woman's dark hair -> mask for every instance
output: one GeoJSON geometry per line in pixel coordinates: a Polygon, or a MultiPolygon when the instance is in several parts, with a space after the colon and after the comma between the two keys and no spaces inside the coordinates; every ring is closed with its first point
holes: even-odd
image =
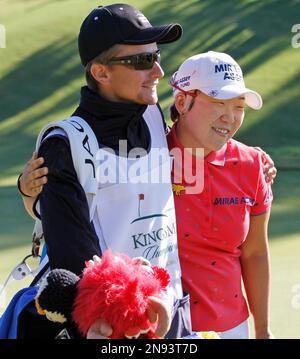
{"type": "Polygon", "coordinates": [[[176,122],[179,119],[180,115],[176,108],[175,103],[173,103],[170,107],[169,112],[170,110],[170,117],[172,121],[172,122],[176,122]]]}
{"type": "MultiPolygon", "coordinates": [[[[173,123],[179,120],[180,116],[180,115],[176,107],[175,102],[170,106],[169,112],[170,110],[170,117],[173,123]]],[[[193,106],[195,101],[195,97],[192,97],[192,99],[189,105],[188,110],[189,111],[191,110],[193,106]]]]}

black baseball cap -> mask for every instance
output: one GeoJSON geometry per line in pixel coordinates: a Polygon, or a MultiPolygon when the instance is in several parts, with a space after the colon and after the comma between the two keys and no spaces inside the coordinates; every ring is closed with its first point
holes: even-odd
{"type": "Polygon", "coordinates": [[[152,26],[146,17],[137,9],[127,4],[114,4],[104,7],[100,6],[92,11],[83,22],[81,26],[78,41],[79,52],[82,64],[85,66],[92,60],[102,52],[117,44],[140,45],[155,42],[159,44],[173,42],[180,38],[182,34],[182,27],[178,24],[170,24],[159,26],[152,26]]]}

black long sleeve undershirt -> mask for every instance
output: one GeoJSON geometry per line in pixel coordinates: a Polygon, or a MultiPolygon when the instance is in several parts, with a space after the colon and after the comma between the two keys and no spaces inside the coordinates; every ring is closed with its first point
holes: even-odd
{"type": "Polygon", "coordinates": [[[43,230],[51,269],[58,268],[63,268],[71,271],[79,275],[85,266],[84,261],[92,259],[93,255],[101,255],[98,239],[93,226],[89,218],[89,210],[87,200],[84,192],[77,178],[73,163],[69,144],[67,139],[53,136],[46,139],[40,147],[39,155],[45,158],[45,166],[49,168],[48,182],[45,186],[39,198],[40,204],[40,209],[43,226],[43,230]]]}

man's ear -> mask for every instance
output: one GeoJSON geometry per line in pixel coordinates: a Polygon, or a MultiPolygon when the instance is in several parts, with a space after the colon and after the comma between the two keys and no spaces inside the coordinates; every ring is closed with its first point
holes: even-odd
{"type": "Polygon", "coordinates": [[[90,72],[91,74],[98,83],[104,85],[109,81],[108,70],[107,66],[100,64],[95,63],[91,65],[90,72]]]}

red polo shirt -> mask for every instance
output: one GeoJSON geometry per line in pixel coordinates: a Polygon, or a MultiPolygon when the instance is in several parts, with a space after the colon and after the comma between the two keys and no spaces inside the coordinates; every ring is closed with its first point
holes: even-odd
{"type": "MultiPolygon", "coordinates": [[[[179,251],[184,289],[191,295],[191,310],[193,330],[205,330],[226,331],[238,325],[249,317],[247,305],[242,292],[241,280],[240,251],[239,246],[245,241],[249,228],[250,216],[263,214],[270,209],[272,200],[271,186],[265,183],[263,171],[264,158],[262,153],[235,140],[229,140],[225,146],[219,151],[210,153],[204,160],[204,188],[202,192],[197,194],[186,194],[183,188],[187,185],[183,179],[181,190],[174,193],[178,234],[179,251]]],[[[169,149],[176,147],[183,151],[183,147],[176,136],[175,125],[168,136],[169,149]]]]}

